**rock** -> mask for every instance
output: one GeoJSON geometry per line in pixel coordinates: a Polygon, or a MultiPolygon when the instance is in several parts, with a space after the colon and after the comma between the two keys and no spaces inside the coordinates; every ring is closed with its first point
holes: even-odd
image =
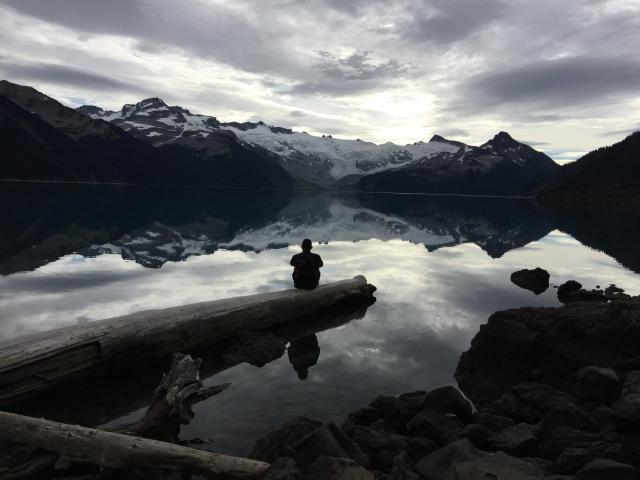
{"type": "Polygon", "coordinates": [[[529,290],[533,292],[537,295],[547,290],[549,286],[549,282],[550,274],[545,270],[538,267],[532,270],[528,269],[525,269],[512,273],[510,278],[513,283],[521,288],[529,290]]]}
{"type": "Polygon", "coordinates": [[[600,432],[600,425],[598,421],[584,410],[573,403],[568,402],[566,403],[558,402],[549,409],[543,419],[542,426],[543,430],[553,429],[559,426],[567,426],[579,430],[590,432],[600,432]]]}
{"type": "Polygon", "coordinates": [[[582,448],[567,448],[558,456],[553,465],[553,470],[558,473],[562,474],[573,475],[588,462],[592,459],[592,458],[587,450],[582,448]]]}
{"type": "Polygon", "coordinates": [[[615,461],[606,459],[596,459],[586,464],[575,476],[575,480],[640,480],[640,473],[637,469],[630,465],[619,463],[615,461]]]}
{"type": "Polygon", "coordinates": [[[307,477],[308,480],[375,480],[374,474],[352,460],[347,458],[341,458],[324,456],[320,456],[313,464],[307,477]]]}
{"type": "Polygon", "coordinates": [[[624,292],[624,289],[618,287],[614,284],[609,285],[606,289],[605,287],[604,293],[607,295],[613,295],[624,292]]]}
{"type": "Polygon", "coordinates": [[[559,298],[570,294],[578,291],[582,288],[582,284],[574,280],[569,280],[558,287],[557,294],[559,298]]]}
{"type": "Polygon", "coordinates": [[[379,412],[379,416],[385,422],[376,426],[377,429],[391,431],[394,433],[405,434],[405,424],[417,413],[424,408],[424,403],[427,393],[423,391],[417,391],[403,394],[398,397],[388,396],[378,396],[369,406],[379,412]]]}
{"type": "Polygon", "coordinates": [[[453,442],[431,453],[415,465],[415,469],[425,480],[441,480],[446,479],[454,464],[473,460],[489,454],[478,449],[466,439],[453,442]]]}
{"type": "Polygon", "coordinates": [[[345,427],[345,432],[360,448],[368,457],[371,461],[371,466],[377,470],[387,471],[391,469],[393,465],[394,458],[405,452],[414,462],[418,461],[431,452],[437,449],[440,446],[432,440],[420,438],[414,438],[388,433],[380,432],[364,426],[345,427]]]}
{"type": "Polygon", "coordinates": [[[488,448],[489,443],[488,441],[489,437],[489,433],[487,429],[484,425],[471,423],[465,426],[463,430],[459,433],[458,438],[466,438],[470,440],[477,448],[484,449],[488,448]]]}
{"type": "Polygon", "coordinates": [[[512,426],[515,422],[510,418],[505,416],[494,414],[485,410],[479,410],[475,412],[473,418],[473,422],[484,426],[490,431],[499,431],[503,430],[508,427],[512,426]]]}
{"type": "Polygon", "coordinates": [[[429,391],[423,403],[425,407],[435,410],[443,414],[455,414],[461,421],[466,422],[472,418],[472,413],[473,409],[471,403],[461,394],[459,390],[452,386],[446,386],[429,391]]]}
{"type": "Polygon", "coordinates": [[[398,454],[393,460],[393,465],[392,469],[390,473],[390,480],[421,480],[421,476],[417,474],[413,468],[413,464],[410,459],[406,454],[398,454]]]}
{"type": "Polygon", "coordinates": [[[565,385],[570,375],[582,368],[591,365],[610,368],[637,357],[640,340],[640,297],[624,300],[618,300],[607,303],[572,303],[556,308],[521,308],[494,313],[472,341],[470,349],[461,356],[455,375],[461,390],[479,408],[494,400],[517,384],[531,379],[534,371],[537,382],[560,388],[565,385]]]}
{"type": "Polygon", "coordinates": [[[583,399],[597,400],[606,404],[610,404],[620,396],[621,390],[621,383],[620,379],[615,371],[609,368],[604,368],[590,365],[581,369],[577,372],[576,387],[576,392],[579,397],[583,399]]]}
{"type": "Polygon", "coordinates": [[[620,430],[635,429],[640,427],[640,396],[624,396],[612,405],[612,413],[620,430]]]}
{"type": "Polygon", "coordinates": [[[533,463],[522,460],[506,454],[502,451],[491,455],[486,455],[469,461],[457,462],[453,465],[451,476],[449,478],[457,480],[532,480],[550,478],[549,474],[539,466],[533,463]]]}
{"type": "Polygon", "coordinates": [[[381,418],[378,410],[370,406],[368,406],[357,410],[353,412],[348,415],[348,419],[345,423],[345,425],[356,425],[369,426],[381,418]]]}
{"type": "Polygon", "coordinates": [[[603,439],[600,434],[581,431],[567,426],[550,426],[547,430],[544,426],[541,430],[539,438],[542,443],[542,448],[540,452],[540,457],[551,459],[557,459],[567,448],[583,448],[589,451],[603,439]]]}
{"type": "Polygon", "coordinates": [[[321,423],[304,417],[296,417],[283,424],[280,428],[263,438],[256,441],[252,450],[249,454],[249,458],[272,463],[276,458],[286,456],[293,456],[292,446],[299,441],[321,426],[321,423]]]}
{"type": "Polygon", "coordinates": [[[303,480],[303,472],[298,468],[294,459],[290,457],[280,457],[274,461],[266,472],[260,478],[260,480],[303,480]]]}
{"type": "Polygon", "coordinates": [[[538,429],[536,426],[524,423],[520,423],[503,430],[490,440],[494,448],[505,451],[507,453],[519,457],[535,456],[539,449],[540,445],[537,437],[538,429]]]}
{"type": "Polygon", "coordinates": [[[316,460],[321,456],[349,458],[366,468],[370,465],[370,461],[357,444],[342,432],[340,428],[333,424],[324,424],[297,442],[292,447],[295,452],[294,457],[299,465],[304,471],[308,471],[316,460]]]}
{"type": "Polygon", "coordinates": [[[432,439],[442,445],[447,443],[459,435],[464,427],[460,421],[453,417],[448,416],[431,409],[426,409],[413,417],[407,425],[406,429],[408,436],[415,436],[432,439]]]}
{"type": "Polygon", "coordinates": [[[627,373],[625,379],[622,389],[621,398],[612,405],[612,413],[619,428],[623,430],[636,429],[640,428],[640,370],[634,370],[627,373]]]}

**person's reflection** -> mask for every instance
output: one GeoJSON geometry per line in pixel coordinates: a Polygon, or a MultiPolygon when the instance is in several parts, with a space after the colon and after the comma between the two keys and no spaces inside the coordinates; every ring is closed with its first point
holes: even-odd
{"type": "Polygon", "coordinates": [[[320,351],[317,338],[315,334],[312,334],[296,340],[291,341],[288,351],[288,358],[294,369],[297,373],[300,380],[305,380],[308,376],[308,370],[317,363],[319,357],[320,351]]]}

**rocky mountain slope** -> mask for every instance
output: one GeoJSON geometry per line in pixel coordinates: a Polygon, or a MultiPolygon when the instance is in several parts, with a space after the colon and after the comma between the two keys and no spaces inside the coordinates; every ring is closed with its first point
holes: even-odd
{"type": "Polygon", "coordinates": [[[556,170],[557,165],[546,155],[512,139],[507,133],[501,132],[490,141],[479,147],[470,146],[436,135],[428,142],[399,145],[389,142],[380,145],[367,141],[338,139],[326,134],[320,137],[285,128],[268,125],[262,122],[222,123],[214,117],[194,114],[180,106],[170,106],[158,98],[148,98],[136,104],[126,104],[119,112],[107,111],[95,106],[81,106],[79,111],[94,118],[109,121],[155,146],[176,144],[193,148],[214,149],[218,140],[232,133],[249,147],[266,149],[277,157],[282,167],[298,180],[328,188],[351,187],[379,191],[469,193],[518,193],[556,170]]]}
{"type": "MultiPolygon", "coordinates": [[[[489,141],[478,147],[461,145],[455,153],[443,152],[391,170],[366,176],[359,180],[358,187],[363,190],[380,191],[442,193],[473,194],[516,194],[527,193],[536,183],[554,173],[559,167],[551,158],[527,145],[516,141],[507,132],[500,132],[489,141]]],[[[435,141],[448,141],[436,135],[435,141]]],[[[448,142],[453,145],[459,145],[458,142],[448,142]]]]}
{"type": "Polygon", "coordinates": [[[3,156],[6,160],[0,167],[0,178],[26,180],[54,180],[154,184],[274,187],[288,187],[294,180],[278,163],[277,159],[268,151],[242,144],[230,131],[211,140],[200,141],[194,138],[191,145],[168,144],[156,147],[137,138],[118,126],[100,119],[96,119],[63,105],[33,88],[0,81],[0,138],[3,142],[3,156]]]}

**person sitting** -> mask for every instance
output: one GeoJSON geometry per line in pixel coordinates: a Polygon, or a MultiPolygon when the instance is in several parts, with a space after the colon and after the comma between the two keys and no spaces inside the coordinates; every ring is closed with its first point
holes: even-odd
{"type": "Polygon", "coordinates": [[[315,289],[318,285],[320,277],[320,268],[323,267],[323,262],[320,256],[311,252],[312,246],[312,242],[308,239],[304,239],[301,244],[302,252],[295,255],[291,258],[290,265],[295,268],[292,275],[295,288],[310,290],[315,289]]]}

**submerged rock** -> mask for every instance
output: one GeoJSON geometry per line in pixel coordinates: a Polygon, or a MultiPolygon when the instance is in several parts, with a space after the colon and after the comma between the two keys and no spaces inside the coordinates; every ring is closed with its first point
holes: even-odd
{"type": "Polygon", "coordinates": [[[550,274],[545,270],[538,267],[534,269],[525,269],[512,273],[510,279],[516,285],[520,287],[531,291],[537,295],[546,291],[549,287],[549,282],[550,274]]]}

